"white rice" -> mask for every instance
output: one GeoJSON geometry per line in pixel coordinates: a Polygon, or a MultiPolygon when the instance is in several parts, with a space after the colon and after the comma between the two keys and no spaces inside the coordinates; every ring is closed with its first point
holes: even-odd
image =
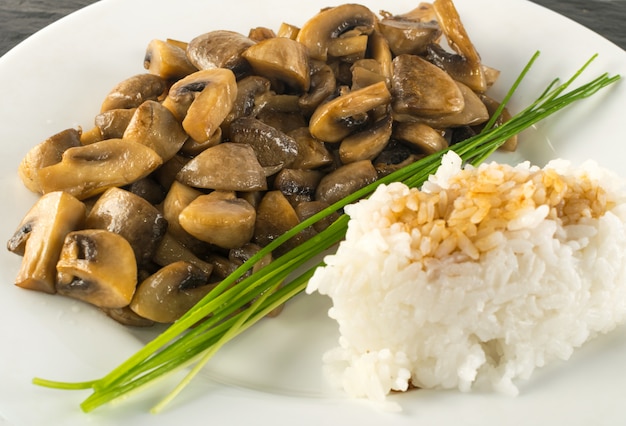
{"type": "Polygon", "coordinates": [[[516,379],[527,379],[535,369],[557,359],[568,360],[574,349],[599,333],[605,333],[626,321],[626,195],[622,179],[589,161],[578,168],[563,160],[553,161],[542,169],[523,163],[515,167],[492,163],[462,170],[460,157],[450,152],[436,174],[418,192],[398,183],[380,187],[370,198],[345,208],[351,218],[346,238],[335,254],[325,257],[326,266],[317,270],[306,290],[331,296],[333,305],[328,314],[339,323],[339,346],[324,355],[325,370],[330,380],[350,395],[381,401],[392,391],[405,391],[411,387],[469,390],[483,383],[500,392],[517,395],[516,379]]]}

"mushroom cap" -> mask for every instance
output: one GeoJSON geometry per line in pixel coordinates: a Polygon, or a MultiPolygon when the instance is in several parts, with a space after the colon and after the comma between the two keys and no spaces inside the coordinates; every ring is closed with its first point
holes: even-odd
{"type": "Polygon", "coordinates": [[[98,229],[72,231],[66,236],[57,266],[57,280],[56,289],[59,294],[78,299],[103,308],[120,308],[128,305],[132,298],[137,282],[137,265],[132,247],[125,238],[112,232],[98,229]]]}
{"type": "Polygon", "coordinates": [[[118,187],[126,185],[146,176],[158,168],[163,162],[160,156],[152,149],[139,143],[118,139],[111,139],[84,146],[69,148],[63,154],[61,162],[38,170],[42,189],[44,193],[60,190],[64,191],[80,199],[84,199],[101,193],[111,187],[118,187]]]}
{"type": "Polygon", "coordinates": [[[198,70],[188,59],[186,55],[186,50],[174,43],[162,40],[154,39],[148,45],[144,57],[144,68],[151,74],[157,75],[166,80],[176,80],[181,78],[198,70]]]}
{"type": "Polygon", "coordinates": [[[315,111],[311,117],[309,127],[312,136],[326,142],[338,142],[356,130],[350,123],[351,118],[368,113],[375,108],[387,105],[391,102],[391,95],[384,81],[379,82],[363,88],[349,92],[319,106],[315,111]]]}
{"type": "Polygon", "coordinates": [[[232,71],[224,68],[219,68],[210,70],[198,71],[204,75],[206,84],[190,105],[182,122],[183,127],[189,136],[193,139],[200,142],[208,140],[217,130],[231,110],[237,95],[237,85],[235,76],[232,71]]]}
{"type": "Polygon", "coordinates": [[[132,247],[135,259],[140,267],[147,265],[151,262],[160,241],[163,237],[167,228],[167,221],[157,208],[141,197],[123,189],[114,187],[107,190],[101,195],[91,209],[86,219],[85,228],[104,229],[118,234],[126,239],[132,247]]]}
{"type": "Polygon", "coordinates": [[[258,162],[264,167],[272,167],[277,166],[281,168],[290,166],[298,156],[298,144],[292,137],[269,125],[257,119],[250,117],[243,117],[234,121],[230,126],[231,138],[232,142],[248,144],[252,147],[256,155],[258,162]]]}
{"type": "Polygon", "coordinates": [[[394,69],[392,80],[392,87],[393,99],[392,106],[397,120],[399,115],[406,115],[420,117],[438,117],[457,113],[463,110],[464,106],[463,94],[454,80],[444,71],[419,56],[403,54],[395,57],[393,61],[394,69]]]}
{"type": "Polygon", "coordinates": [[[152,74],[145,73],[132,76],[115,85],[106,96],[102,103],[100,112],[107,111],[113,109],[121,109],[136,108],[147,100],[157,100],[166,92],[168,85],[166,81],[160,77],[152,74]]]}
{"type": "Polygon", "coordinates": [[[141,317],[160,323],[170,323],[175,321],[191,308],[215,286],[208,283],[208,275],[199,268],[190,263],[183,261],[178,261],[165,266],[141,282],[138,286],[130,304],[130,308],[141,317]]]}
{"type": "Polygon", "coordinates": [[[310,57],[317,60],[326,61],[328,57],[329,44],[343,33],[357,27],[373,30],[374,26],[377,21],[377,17],[371,10],[364,6],[357,4],[344,4],[338,6],[326,8],[322,10],[306,22],[301,28],[297,36],[296,40],[306,46],[309,52],[310,57]]]}
{"type": "Polygon", "coordinates": [[[300,92],[308,90],[310,85],[310,70],[307,49],[304,45],[294,40],[282,37],[273,37],[259,42],[249,47],[242,55],[249,63],[255,73],[269,79],[274,82],[274,88],[280,87],[280,82],[300,92]]]}
{"type": "Polygon", "coordinates": [[[137,107],[129,122],[123,134],[122,138],[126,140],[138,142],[152,149],[161,157],[163,162],[165,162],[172,158],[180,149],[188,138],[188,136],[180,123],[171,112],[171,111],[158,102],[149,100],[137,107]]]}
{"type": "Polygon", "coordinates": [[[239,247],[251,240],[254,230],[256,215],[256,211],[248,202],[240,198],[236,198],[234,194],[230,197],[221,197],[215,193],[199,196],[181,211],[179,218],[180,225],[190,234],[201,240],[223,248],[234,248],[239,247]]]}
{"type": "Polygon", "coordinates": [[[86,206],[74,197],[64,192],[57,191],[46,194],[39,198],[22,220],[16,231],[7,244],[8,250],[23,256],[20,268],[15,279],[15,284],[20,287],[50,293],[55,293],[56,265],[60,255],[66,234],[83,226],[86,213],[86,206]]]}
{"type": "Polygon", "coordinates": [[[81,145],[80,137],[81,133],[76,129],[71,128],[62,131],[48,138],[34,147],[30,149],[20,163],[18,170],[18,174],[24,185],[30,190],[34,192],[41,193],[42,191],[38,173],[40,169],[61,162],[63,154],[67,149],[81,145]]]}
{"type": "Polygon", "coordinates": [[[267,182],[263,168],[257,159],[252,147],[246,144],[225,142],[207,149],[191,160],[176,174],[179,181],[193,187],[219,190],[248,191],[263,190],[267,189],[267,182]]]}
{"type": "Polygon", "coordinates": [[[247,62],[242,58],[242,54],[246,49],[255,44],[253,40],[237,32],[225,30],[216,30],[205,33],[194,38],[188,43],[187,50],[187,57],[192,64],[200,70],[216,68],[227,68],[239,75],[249,68],[247,62]]]}
{"type": "Polygon", "coordinates": [[[316,194],[315,199],[326,203],[330,205],[373,182],[378,178],[376,170],[370,160],[361,160],[341,166],[332,172],[322,178],[316,190],[316,194]]]}

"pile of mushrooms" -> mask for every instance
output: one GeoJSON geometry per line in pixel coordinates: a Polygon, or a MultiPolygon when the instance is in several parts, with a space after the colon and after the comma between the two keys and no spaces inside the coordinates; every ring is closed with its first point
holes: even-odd
{"type": "MultiPolygon", "coordinates": [[[[106,96],[91,128],[63,130],[31,149],[19,165],[19,174],[27,188],[42,195],[22,221],[8,243],[8,250],[24,257],[15,284],[28,289],[65,295],[93,304],[123,324],[142,325],[174,322],[236,267],[273,239],[327,206],[396,169],[480,131],[498,104],[485,93],[499,75],[497,71],[482,64],[451,0],[435,0],[400,16],[381,11],[380,16],[360,4],[347,4],[323,9],[300,27],[285,23],[276,30],[255,27],[247,35],[225,30],[212,31],[185,42],[155,39],[148,45],[144,61],[146,72],[122,81],[106,96]]],[[[295,237],[277,251],[275,257],[322,230],[323,222],[295,237]]],[[[513,139],[507,149],[516,147],[513,139]]]]}

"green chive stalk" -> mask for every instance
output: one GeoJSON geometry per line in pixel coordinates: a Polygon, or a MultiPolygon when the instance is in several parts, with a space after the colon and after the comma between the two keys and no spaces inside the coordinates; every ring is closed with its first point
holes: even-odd
{"type": "Polygon", "coordinates": [[[347,205],[369,196],[379,185],[394,182],[402,182],[413,188],[421,186],[439,167],[443,154],[452,149],[467,163],[476,165],[482,162],[507,140],[574,102],[588,97],[620,79],[620,76],[610,76],[606,73],[568,92],[569,88],[595,58],[591,58],[568,80],[561,85],[555,79],[534,102],[506,122],[496,127],[495,122],[539,55],[538,51],[532,57],[506,95],[499,108],[480,134],[420,160],[390,174],[339,201],[303,222],[269,244],[234,271],[182,317],[141,349],[102,378],[92,381],[73,383],[53,381],[37,378],[33,379],[34,384],[60,389],[92,389],[93,393],[81,403],[82,411],[89,412],[109,402],[133,392],[185,367],[192,366],[186,376],[152,411],[159,412],[182,390],[221,347],[259,321],[272,311],[303,291],[316,268],[324,264],[319,259],[320,254],[339,243],[345,237],[349,218],[344,213],[327,228],[256,272],[247,274],[254,265],[294,236],[324,218],[341,211],[347,205]],[[292,279],[293,273],[304,268],[304,272],[292,279]]]}

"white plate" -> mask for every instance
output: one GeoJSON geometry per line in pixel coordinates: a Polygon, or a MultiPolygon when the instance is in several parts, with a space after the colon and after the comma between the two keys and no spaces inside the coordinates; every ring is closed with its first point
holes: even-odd
{"type": "MultiPolygon", "coordinates": [[[[20,259],[4,250],[0,256],[0,424],[31,425],[48,424],[79,425],[155,425],[204,421],[208,423],[318,425],[323,422],[367,425],[438,424],[618,424],[626,418],[622,403],[626,390],[626,330],[625,326],[584,346],[571,360],[539,371],[527,382],[521,384],[521,396],[514,398],[492,394],[427,391],[416,391],[389,397],[403,406],[402,414],[385,413],[328,388],[320,373],[322,352],[335,345],[335,325],[324,316],[328,301],[319,297],[302,297],[291,303],[281,317],[264,322],[219,353],[203,378],[196,379],[164,413],[154,417],[146,411],[176,381],[164,382],[145,393],[86,415],[77,406],[88,393],[49,390],[29,384],[34,376],[63,380],[85,380],[100,377],[140,347],[150,334],[132,332],[85,305],[71,300],[25,291],[12,285],[20,259]]],[[[0,80],[3,86],[0,104],[0,139],[4,151],[0,159],[1,235],[6,241],[36,198],[23,187],[15,172],[19,161],[29,148],[57,131],[79,124],[88,129],[103,97],[116,82],[142,71],[143,51],[152,37],[186,40],[211,29],[230,29],[245,32],[254,25],[275,28],[283,21],[300,25],[322,7],[339,1],[293,2],[286,0],[206,2],[183,0],[104,0],[68,17],[39,32],[0,59],[0,80]]],[[[502,70],[502,77],[492,94],[500,98],[535,51],[541,50],[541,57],[512,104],[520,106],[533,99],[553,77],[568,77],[594,53],[601,54],[584,78],[591,78],[603,72],[626,75],[626,53],[600,36],[556,14],[523,0],[456,0],[462,18],[485,63],[502,70]]],[[[518,154],[505,158],[511,162],[525,157],[540,165],[556,155],[577,161],[593,157],[605,166],[620,171],[626,154],[623,117],[626,110],[626,86],[622,83],[575,106],[529,132],[518,154]]],[[[375,11],[406,12],[416,5],[415,1],[363,1],[375,11]]]]}

